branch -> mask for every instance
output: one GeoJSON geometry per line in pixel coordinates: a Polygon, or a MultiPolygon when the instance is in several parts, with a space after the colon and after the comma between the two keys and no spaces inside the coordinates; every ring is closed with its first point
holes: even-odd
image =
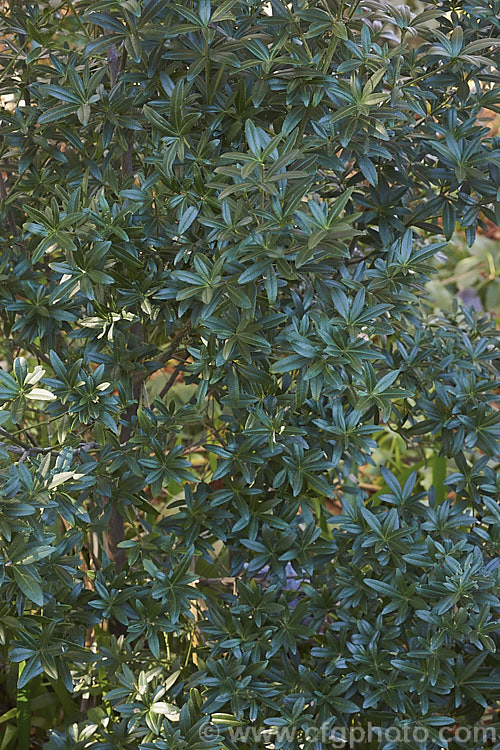
{"type": "MultiPolygon", "coordinates": [[[[21,461],[24,462],[29,456],[44,455],[50,453],[55,456],[61,455],[60,451],[57,450],[50,447],[43,448],[31,446],[15,445],[11,445],[6,448],[9,452],[21,455],[21,461]]],[[[82,451],[95,450],[101,447],[98,443],[94,442],[80,443],[79,446],[72,451],[74,456],[82,451]]],[[[1,429],[2,433],[8,435],[5,430],[1,429]]]]}
{"type": "Polygon", "coordinates": [[[182,363],[181,363],[175,367],[170,377],[164,386],[159,394],[159,399],[163,399],[170,389],[174,384],[182,368],[182,363]]]}
{"type": "MultiPolygon", "coordinates": [[[[14,215],[11,207],[7,207],[7,219],[12,233],[14,237],[18,238],[19,234],[14,215]]],[[[0,197],[2,200],[6,200],[8,196],[5,184],[1,170],[0,171],[0,197]]]]}
{"type": "Polygon", "coordinates": [[[170,346],[166,351],[162,352],[156,357],[155,356],[155,361],[158,361],[163,364],[167,363],[173,356],[176,352],[179,344],[182,339],[183,339],[190,328],[190,324],[188,323],[181,328],[173,337],[171,341],[170,346]]]}
{"type": "Polygon", "coordinates": [[[209,578],[203,577],[199,577],[196,581],[192,582],[201,585],[213,586],[216,587],[220,585],[227,586],[234,586],[237,578],[231,577],[213,577],[209,578]]]}
{"type": "Polygon", "coordinates": [[[18,446],[24,450],[30,448],[31,446],[25,444],[17,438],[16,439],[15,435],[6,430],[2,427],[0,427],[0,435],[2,435],[6,437],[18,446]]]}
{"type": "Polygon", "coordinates": [[[120,58],[114,44],[108,48],[107,57],[110,76],[110,83],[112,89],[115,85],[120,71],[120,58]]]}
{"type": "MultiPolygon", "coordinates": [[[[111,509],[111,514],[108,526],[108,538],[110,557],[115,564],[117,572],[122,570],[126,562],[126,551],[118,545],[125,539],[124,522],[123,517],[114,503],[111,509]]],[[[125,423],[121,428],[119,438],[121,446],[127,445],[133,431],[132,422],[133,418],[137,413],[138,404],[144,380],[152,373],[134,373],[131,378],[134,403],[130,405],[125,414],[125,423]]],[[[155,360],[163,364],[168,362],[175,353],[181,340],[185,335],[190,326],[186,324],[173,337],[167,350],[159,355],[155,360]]],[[[132,328],[132,331],[142,343],[144,337],[142,324],[138,321],[132,328]]]]}
{"type": "Polygon", "coordinates": [[[14,346],[18,347],[18,349],[24,349],[32,354],[37,357],[38,360],[43,362],[47,365],[51,367],[51,363],[50,358],[35,345],[25,343],[21,344],[14,341],[14,346]]]}
{"type": "MultiPolygon", "coordinates": [[[[126,562],[126,553],[125,549],[119,547],[120,542],[125,540],[124,518],[111,498],[107,501],[111,503],[111,512],[108,526],[107,537],[109,549],[109,556],[111,561],[115,563],[117,573],[120,573],[126,562]]],[[[130,439],[133,430],[132,423],[132,419],[137,413],[138,405],[140,398],[143,381],[145,377],[142,373],[140,376],[132,377],[132,394],[134,400],[128,408],[125,414],[125,421],[120,430],[119,440],[121,444],[127,444],[130,439]]],[[[131,333],[137,337],[141,343],[144,339],[143,328],[141,321],[137,321],[131,328],[131,333]]]]}

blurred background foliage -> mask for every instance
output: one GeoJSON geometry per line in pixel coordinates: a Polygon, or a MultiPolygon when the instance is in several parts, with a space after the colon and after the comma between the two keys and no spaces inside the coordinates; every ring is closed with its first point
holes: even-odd
{"type": "MultiPolygon", "coordinates": [[[[455,298],[461,300],[464,304],[472,306],[476,311],[489,311],[500,321],[500,229],[490,222],[485,222],[487,226],[479,230],[472,247],[468,246],[464,233],[458,227],[446,248],[434,262],[437,274],[427,285],[430,298],[438,308],[451,311],[455,298]]],[[[489,129],[491,135],[500,135],[500,116],[494,112],[484,110],[479,118],[489,129]]]]}

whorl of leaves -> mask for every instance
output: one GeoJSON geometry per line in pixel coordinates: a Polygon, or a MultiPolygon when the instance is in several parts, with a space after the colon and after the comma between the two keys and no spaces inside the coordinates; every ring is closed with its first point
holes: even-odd
{"type": "MultiPolygon", "coordinates": [[[[39,680],[64,703],[67,724],[53,733],[46,748],[192,748],[252,748],[259,743],[232,741],[226,728],[233,722],[299,727],[298,735],[280,747],[323,748],[299,734],[306,726],[425,726],[431,737],[418,747],[437,748],[439,728],[475,724],[494,707],[500,686],[494,643],[498,642],[500,513],[498,507],[498,338],[493,319],[463,309],[439,318],[426,305],[424,285],[458,224],[471,244],[484,219],[499,223],[500,143],[480,121],[482,109],[499,111],[500,3],[496,0],[442,1],[416,14],[384,2],[219,0],[55,0],[34,3],[4,2],[0,20],[1,167],[0,308],[4,369],[0,371],[1,590],[0,627],[10,689],[25,689],[39,680]],[[362,477],[384,435],[399,441],[407,451],[398,476],[381,466],[378,493],[369,497],[362,477]],[[218,720],[220,739],[198,730],[218,720]]],[[[369,746],[389,749],[403,746],[381,739],[369,746]]]]}

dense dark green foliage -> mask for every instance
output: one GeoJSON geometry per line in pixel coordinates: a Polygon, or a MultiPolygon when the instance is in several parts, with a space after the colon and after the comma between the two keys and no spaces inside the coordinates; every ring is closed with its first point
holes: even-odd
{"type": "MultiPolygon", "coordinates": [[[[458,224],[471,244],[484,216],[495,222],[500,185],[500,143],[477,118],[483,107],[499,112],[500,1],[440,2],[418,15],[380,2],[218,0],[81,0],[28,3],[9,1],[1,16],[1,265],[0,308],[4,370],[0,372],[0,440],[1,625],[6,696],[19,693],[19,737],[27,701],[45,691],[62,707],[46,747],[52,750],[98,748],[252,748],[263,741],[230,739],[228,725],[317,727],[424,726],[430,734],[421,743],[373,739],[364,748],[443,748],[437,732],[448,725],[449,747],[483,748],[481,740],[452,740],[452,727],[495,719],[500,679],[494,644],[498,642],[500,513],[498,507],[499,351],[494,319],[461,308],[438,317],[426,305],[424,285],[458,224]],[[378,444],[388,434],[405,449],[397,470],[380,466],[379,492],[362,481],[366,465],[379,464],[378,444]],[[220,738],[198,730],[218,722],[220,738]]],[[[299,734],[275,747],[318,749],[329,743],[299,734]]]]}

